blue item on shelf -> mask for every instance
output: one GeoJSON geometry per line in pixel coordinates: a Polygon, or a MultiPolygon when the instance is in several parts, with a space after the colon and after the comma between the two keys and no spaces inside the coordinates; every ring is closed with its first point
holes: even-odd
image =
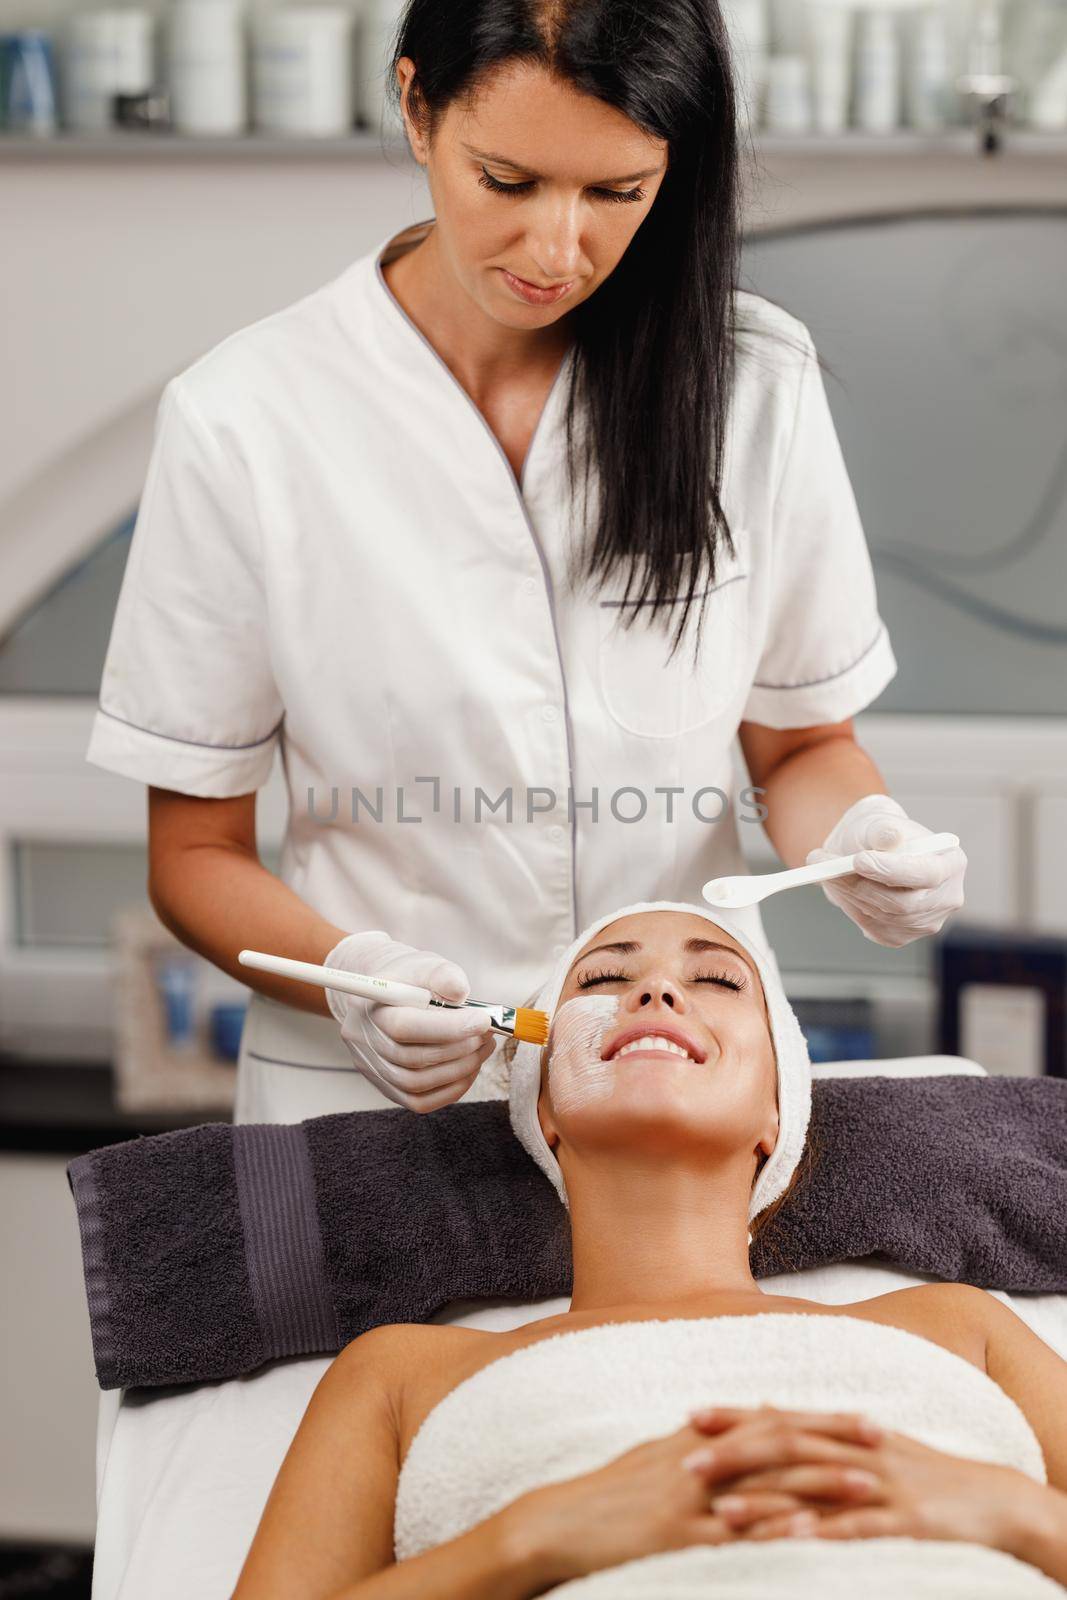
{"type": "Polygon", "coordinates": [[[220,1003],[212,1008],[210,1015],[210,1039],[214,1053],[225,1060],[234,1061],[238,1059],[240,1043],[247,1007],[246,1003],[220,1003]]]}
{"type": "Polygon", "coordinates": [[[823,1063],[841,1061],[865,1061],[873,1059],[875,1055],[873,1032],[869,1029],[855,1029],[812,1026],[805,1030],[811,1063],[823,1063]]]}
{"type": "Polygon", "coordinates": [[[159,989],[163,999],[167,1042],[174,1047],[188,1047],[195,1042],[196,1026],[195,998],[197,977],[193,962],[188,956],[164,956],[159,962],[157,970],[159,989]]]}
{"type": "Polygon", "coordinates": [[[814,1063],[848,1060],[869,1060],[877,1057],[876,1034],[871,1001],[862,997],[838,998],[819,998],[793,999],[793,1007],[807,1042],[810,1059],[814,1063]]]}
{"type": "Polygon", "coordinates": [[[57,128],[56,73],[52,40],[47,33],[33,28],[0,35],[0,127],[13,132],[51,135],[57,128]]]}

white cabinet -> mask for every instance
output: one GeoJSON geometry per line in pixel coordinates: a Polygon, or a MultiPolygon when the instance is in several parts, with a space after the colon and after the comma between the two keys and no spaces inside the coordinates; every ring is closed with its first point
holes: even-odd
{"type": "Polygon", "coordinates": [[[1063,781],[1058,792],[1045,792],[1036,797],[1033,808],[1032,825],[1027,829],[1029,873],[1033,886],[1033,924],[1042,931],[1067,936],[1067,787],[1067,762],[1062,769],[1063,781]]]}

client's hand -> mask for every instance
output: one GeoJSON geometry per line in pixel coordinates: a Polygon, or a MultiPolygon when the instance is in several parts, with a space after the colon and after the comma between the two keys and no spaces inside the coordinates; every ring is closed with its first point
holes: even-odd
{"type": "Polygon", "coordinates": [[[755,1408],[719,1407],[693,1414],[692,1423],[702,1436],[716,1440],[693,1452],[687,1465],[702,1479],[711,1510],[726,1521],[737,1536],[774,1538],[789,1534],[791,1521],[803,1510],[820,1517],[829,1510],[866,1505],[878,1483],[872,1455],[885,1433],[872,1420],[854,1413],[797,1412],[767,1406],[755,1408]]]}
{"type": "Polygon", "coordinates": [[[1018,1533],[1035,1516],[1035,1501],[1045,1487],[1019,1471],[941,1452],[891,1430],[863,1448],[814,1439],[797,1425],[794,1414],[759,1411],[721,1411],[695,1420],[705,1434],[725,1428],[711,1448],[714,1467],[707,1469],[721,1493],[713,1494],[710,1505],[743,1537],[755,1539],[780,1537],[782,1515],[766,1512],[770,1496],[788,1496],[818,1513],[815,1536],[831,1539],[894,1537],[964,1541],[1011,1551],[1018,1533]]]}
{"type": "MultiPolygon", "coordinates": [[[[435,1008],[383,1004],[327,988],[327,1001],[355,1064],[385,1097],[414,1111],[431,1111],[460,1099],[496,1046],[488,1013],[476,1009],[451,1011],[435,1008]]],[[[437,954],[393,941],[386,932],[374,930],[347,935],[328,955],[323,964],[356,973],[385,978],[430,989],[439,999],[460,1002],[468,999],[470,984],[461,968],[437,954]]]]}
{"type": "MultiPolygon", "coordinates": [[[[706,1454],[699,1430],[688,1424],[673,1433],[639,1445],[597,1470],[527,1493],[500,1514],[513,1521],[519,1543],[533,1558],[547,1588],[641,1557],[698,1545],[721,1545],[740,1537],[728,1519],[709,1508],[709,1490],[721,1474],[693,1468],[692,1457],[706,1454]]],[[[823,1447],[829,1459],[863,1453],[864,1422],[852,1416],[819,1415],[806,1419],[820,1430],[817,1437],[798,1434],[810,1452],[823,1447]]],[[[758,1497],[764,1519],[773,1514],[780,1519],[779,1537],[811,1533],[819,1516],[794,1493],[768,1489],[758,1497]]],[[[737,1464],[724,1466],[723,1471],[736,1476],[737,1464]]],[[[738,1428],[733,1449],[746,1430],[738,1428]]]]}

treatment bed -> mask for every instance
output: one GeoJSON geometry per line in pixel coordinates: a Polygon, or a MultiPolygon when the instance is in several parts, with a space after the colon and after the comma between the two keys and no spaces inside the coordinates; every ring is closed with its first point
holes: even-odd
{"type": "MultiPolygon", "coordinates": [[[[278,1359],[248,1376],[221,1382],[167,1388],[107,1390],[101,1396],[97,1446],[98,1532],[92,1600],[228,1600],[275,1476],[312,1393],[331,1357],[278,1359]]],[[[856,1301],[931,1280],[905,1273],[874,1259],[781,1274],[761,1281],[768,1292],[804,1296],[824,1304],[856,1301]]],[[[956,1057],[925,1057],[894,1061],[848,1062],[814,1066],[814,1078],[859,1076],[914,1077],[949,1074],[985,1075],[978,1064],[956,1057]]],[[[566,1310],[566,1297],[530,1303],[454,1303],[432,1320],[498,1330],[566,1310]]],[[[1067,1360],[1067,1294],[999,1294],[1051,1346],[1067,1360]]]]}

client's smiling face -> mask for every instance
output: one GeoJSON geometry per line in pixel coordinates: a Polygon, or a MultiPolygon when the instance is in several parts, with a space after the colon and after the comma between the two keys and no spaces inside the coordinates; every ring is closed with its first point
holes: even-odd
{"type": "Polygon", "coordinates": [[[542,1087],[539,1110],[546,1137],[565,1169],[569,1151],[638,1148],[643,1152],[736,1160],[748,1170],[773,1149],[778,1128],[774,1053],[762,983],[754,961],[730,934],[704,917],[678,912],[649,912],[623,917],[600,930],[571,965],[542,1058],[542,1087]]]}

